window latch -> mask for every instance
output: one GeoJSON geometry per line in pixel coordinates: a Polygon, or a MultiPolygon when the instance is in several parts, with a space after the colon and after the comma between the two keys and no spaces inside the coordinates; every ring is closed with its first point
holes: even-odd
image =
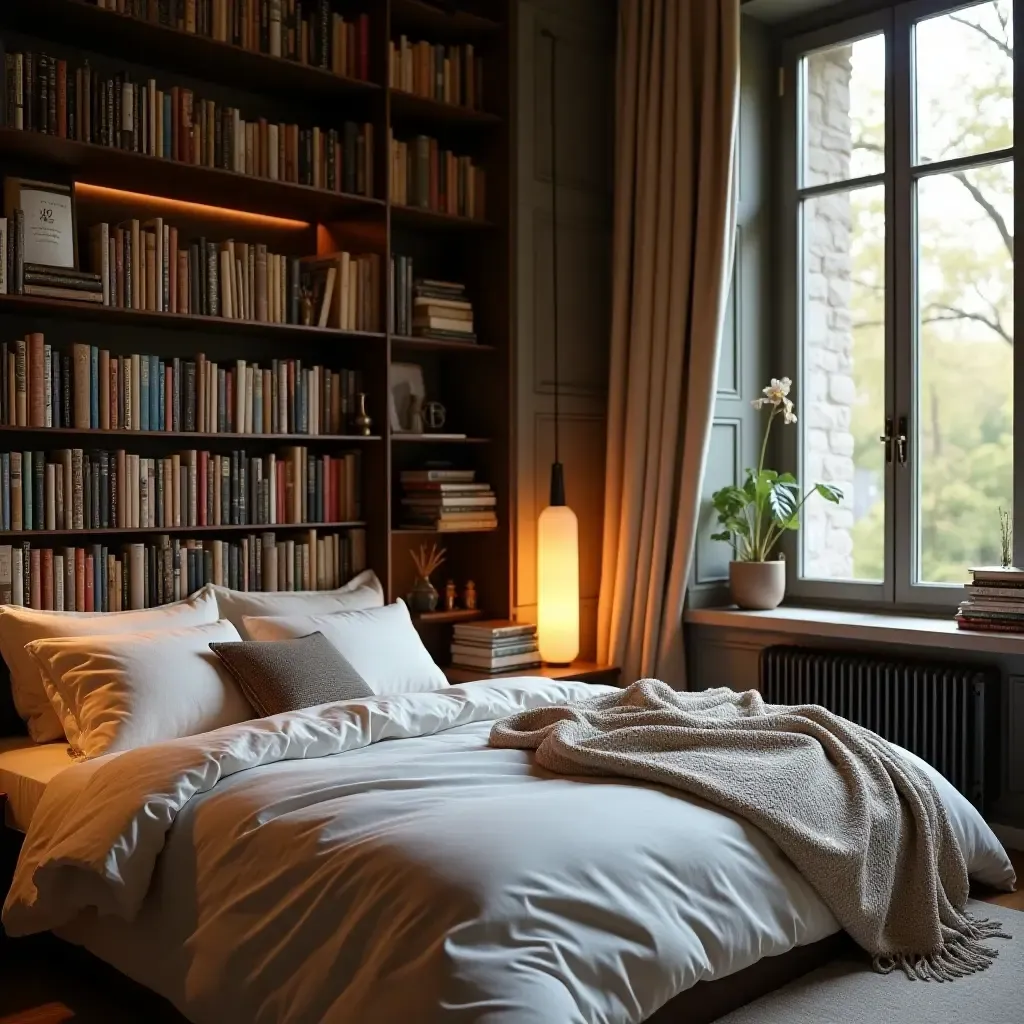
{"type": "Polygon", "coordinates": [[[893,443],[895,439],[893,435],[893,418],[885,418],[885,433],[879,436],[879,440],[885,447],[885,459],[886,463],[891,463],[893,456],[893,443]]]}
{"type": "Polygon", "coordinates": [[[896,446],[897,458],[899,465],[903,466],[907,465],[908,444],[908,421],[906,416],[901,416],[898,421],[898,433],[894,438],[896,446]]]}

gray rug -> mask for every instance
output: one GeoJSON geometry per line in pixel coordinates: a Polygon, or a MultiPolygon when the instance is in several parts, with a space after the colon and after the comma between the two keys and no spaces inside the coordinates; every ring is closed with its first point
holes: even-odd
{"type": "Polygon", "coordinates": [[[868,961],[841,958],[719,1020],[716,1024],[884,1024],[890,1022],[909,1024],[1019,1024],[1024,1018],[1024,913],[1000,907],[971,901],[970,908],[977,915],[1004,921],[1013,940],[993,939],[991,945],[999,951],[999,957],[988,970],[950,983],[911,981],[900,971],[882,977],[871,970],[868,961]]]}

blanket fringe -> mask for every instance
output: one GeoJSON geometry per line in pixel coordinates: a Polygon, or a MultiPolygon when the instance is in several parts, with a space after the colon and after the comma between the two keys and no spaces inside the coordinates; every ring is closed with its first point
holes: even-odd
{"type": "Polygon", "coordinates": [[[877,954],[872,961],[873,970],[881,974],[888,974],[899,967],[910,980],[946,982],[988,969],[999,954],[998,950],[983,944],[984,940],[991,938],[1011,939],[1001,922],[990,919],[981,919],[965,914],[966,921],[963,927],[934,952],[929,954],[877,954]]]}

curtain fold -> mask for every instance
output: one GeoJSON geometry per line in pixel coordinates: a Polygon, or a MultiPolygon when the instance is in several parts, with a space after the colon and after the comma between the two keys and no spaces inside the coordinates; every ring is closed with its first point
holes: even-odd
{"type": "Polygon", "coordinates": [[[699,495],[713,412],[721,331],[731,271],[735,216],[733,189],[739,88],[739,0],[620,0],[617,85],[612,324],[602,575],[598,617],[599,660],[621,666],[624,681],[653,675],[681,688],[685,683],[682,619],[699,509],[699,495]]]}

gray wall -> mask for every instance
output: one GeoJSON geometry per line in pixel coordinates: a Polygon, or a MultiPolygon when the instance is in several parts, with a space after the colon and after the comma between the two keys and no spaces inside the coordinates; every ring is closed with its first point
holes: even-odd
{"type": "Polygon", "coordinates": [[[771,177],[769,164],[774,69],[765,26],[743,17],[741,40],[741,92],[737,184],[738,190],[736,252],[732,283],[727,305],[710,446],[702,493],[702,511],[688,601],[693,607],[728,603],[726,588],[731,547],[709,538],[716,529],[709,496],[723,485],[741,483],[745,467],[756,465],[764,422],[749,403],[771,375],[784,375],[784,369],[769,368],[773,311],[770,304],[771,250],[771,177]]]}
{"type": "Polygon", "coordinates": [[[609,0],[525,0],[518,5],[518,103],[516,184],[517,284],[516,514],[514,603],[517,616],[529,622],[536,614],[535,520],[548,501],[549,468],[553,457],[553,410],[550,102],[551,42],[540,34],[545,28],[558,35],[557,157],[558,197],[561,459],[565,467],[568,501],[580,523],[581,655],[595,656],[596,611],[600,574],[610,314],[610,272],[612,241],[612,170],[616,5],[609,0]]]}

